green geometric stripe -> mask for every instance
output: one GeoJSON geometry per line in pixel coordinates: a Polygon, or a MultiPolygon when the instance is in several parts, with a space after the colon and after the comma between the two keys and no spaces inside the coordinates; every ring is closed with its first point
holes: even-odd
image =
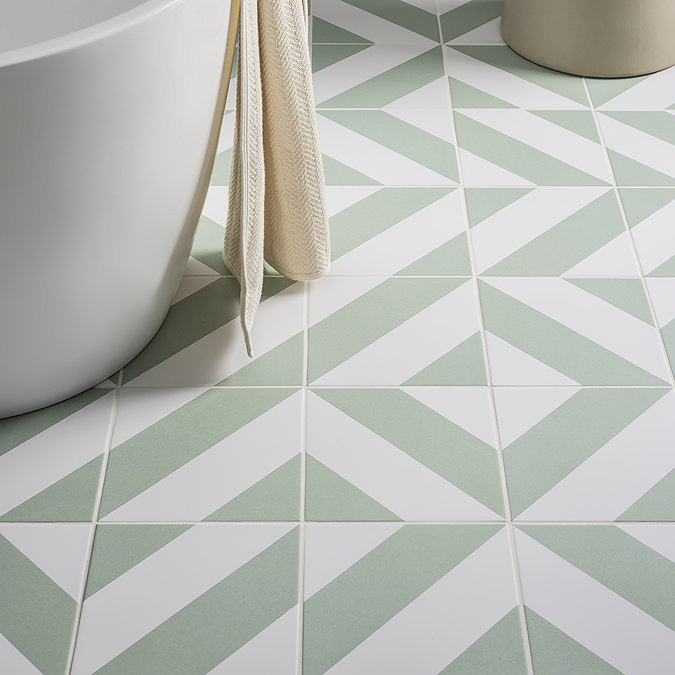
{"type": "MultiPolygon", "coordinates": [[[[607,185],[607,183],[550,155],[476,121],[460,113],[454,112],[459,146],[466,150],[538,185],[580,186],[585,185],[607,185]]],[[[583,114],[590,114],[579,110],[583,114]]]]}
{"type": "Polygon", "coordinates": [[[35,436],[82,409],[109,393],[109,389],[99,388],[93,388],[62,402],[27,414],[14,416],[0,420],[0,456],[1,456],[35,436]]]}
{"type": "Polygon", "coordinates": [[[0,633],[45,675],[62,675],[66,669],[77,606],[77,602],[4,537],[0,535],[0,613],[0,633]]]}
{"type": "Polygon", "coordinates": [[[459,178],[452,144],[438,137],[381,110],[341,110],[339,111],[322,111],[321,115],[387,148],[396,152],[457,183],[459,178]]]}
{"type": "Polygon", "coordinates": [[[322,154],[322,161],[326,184],[330,186],[356,186],[381,185],[381,183],[370,177],[325,154],[322,154]]]}
{"type": "Polygon", "coordinates": [[[230,275],[223,261],[222,254],[224,239],[224,228],[214,221],[205,216],[201,216],[196,232],[190,255],[219,274],[224,275],[230,275]]]}
{"type": "Polygon", "coordinates": [[[323,673],[339,661],[495,534],[501,526],[431,525],[405,525],[391,536],[307,600],[304,611],[304,674],[309,675],[323,673]]]}
{"type": "Polygon", "coordinates": [[[103,517],[139,494],[290,396],[297,390],[291,389],[211,389],[113,449],[110,453],[99,518],[103,517]]]}
{"type": "Polygon", "coordinates": [[[352,43],[362,43],[373,44],[371,41],[347,30],[334,25],[316,16],[312,18],[312,39],[313,43],[335,43],[339,44],[352,43]]]}
{"type": "Polygon", "coordinates": [[[470,276],[472,272],[468,243],[468,236],[466,232],[462,232],[453,238],[409,265],[396,272],[395,276],[470,276]]]}
{"type": "Polygon", "coordinates": [[[376,108],[383,107],[439,78],[443,77],[444,73],[441,48],[437,47],[367,80],[317,105],[318,108],[376,108]]]}
{"type": "Polygon", "coordinates": [[[626,186],[671,186],[675,184],[675,178],[662,172],[623,155],[609,147],[607,151],[617,184],[626,186]]]}
{"type": "Polygon", "coordinates": [[[440,40],[436,15],[400,0],[342,0],[348,4],[352,5],[383,19],[435,41],[440,40]]]}
{"type": "Polygon", "coordinates": [[[346,360],[368,345],[392,330],[464,283],[466,279],[412,279],[390,278],[310,328],[309,333],[309,382],[314,381],[346,360]]]}
{"type": "Polygon", "coordinates": [[[503,0],[470,0],[458,7],[442,14],[440,18],[442,41],[447,42],[455,39],[501,16],[503,9],[503,0]]]}
{"type": "Polygon", "coordinates": [[[102,675],[118,675],[136,673],[206,673],[215,667],[297,604],[298,600],[298,575],[299,529],[297,527],[165,621],[97,671],[102,675]]]}
{"type": "Polygon", "coordinates": [[[666,382],[536,310],[479,280],[479,290],[485,327],[488,331],[581,384],[624,385],[664,385],[666,382]]]}
{"type": "Polygon", "coordinates": [[[675,145],[675,116],[669,113],[661,111],[643,111],[635,112],[631,111],[609,112],[603,112],[603,115],[609,117],[640,131],[652,137],[657,138],[670,144],[675,145]]]}
{"type": "Polygon", "coordinates": [[[648,218],[675,199],[675,190],[668,188],[659,189],[643,188],[627,188],[621,187],[619,191],[620,196],[629,225],[632,228],[648,218]]]}
{"type": "Polygon", "coordinates": [[[675,605],[668,590],[675,588],[675,564],[617,527],[609,525],[586,526],[572,525],[557,526],[524,526],[520,528],[548,548],[596,580],[671,629],[675,631],[675,605]]]}
{"type": "Polygon", "coordinates": [[[611,79],[589,78],[586,81],[594,107],[599,107],[614,98],[644,81],[649,76],[641,76],[637,77],[611,79]]]}
{"type": "Polygon", "coordinates": [[[531,112],[535,116],[553,123],[595,143],[600,143],[601,141],[595,121],[592,116],[585,111],[573,110],[564,110],[560,111],[556,110],[537,110],[531,112]]]}
{"type": "Polygon", "coordinates": [[[654,325],[650,308],[641,280],[628,278],[620,279],[592,279],[570,279],[569,283],[576,286],[650,325],[654,325]]]}
{"type": "Polygon", "coordinates": [[[464,189],[470,227],[474,227],[489,217],[516,202],[537,188],[502,188],[468,187],[464,189]]]}
{"type": "Polygon", "coordinates": [[[565,633],[544,619],[528,607],[525,607],[525,613],[533,665],[536,673],[544,673],[548,675],[570,675],[570,673],[582,673],[586,675],[622,675],[622,673],[565,633]]]}
{"type": "Polygon", "coordinates": [[[312,49],[312,69],[313,73],[317,73],[327,67],[359,53],[367,49],[371,45],[365,44],[357,45],[326,45],[314,46],[312,49]]]}
{"type": "Polygon", "coordinates": [[[616,521],[662,521],[675,522],[675,500],[673,496],[675,492],[675,468],[658,482],[619,517],[616,521]]]}
{"type": "Polygon", "coordinates": [[[495,449],[402,391],[394,389],[316,389],[314,393],[419,462],[479,501],[499,515],[504,515],[504,506],[501,494],[499,469],[495,449]]]}
{"type": "Polygon", "coordinates": [[[217,154],[215,159],[210,182],[210,185],[215,186],[227,186],[229,182],[229,177],[231,168],[232,156],[232,149],[230,148],[220,153],[217,154]]]}
{"type": "Polygon", "coordinates": [[[514,517],[519,515],[630,424],[667,393],[668,389],[596,389],[590,388],[581,390],[504,449],[504,462],[509,498],[514,517]]]}
{"type": "Polygon", "coordinates": [[[169,525],[123,524],[99,524],[96,528],[92,558],[95,562],[90,568],[87,580],[85,598],[89,598],[104,587],[188,530],[193,525],[169,525]]]}

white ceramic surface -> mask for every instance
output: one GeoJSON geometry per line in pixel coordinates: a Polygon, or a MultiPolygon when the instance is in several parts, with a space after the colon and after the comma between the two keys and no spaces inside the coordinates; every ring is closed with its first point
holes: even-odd
{"type": "Polygon", "coordinates": [[[185,266],[210,177],[225,98],[220,86],[225,59],[231,0],[0,0],[0,418],[48,405],[97,384],[123,366],[147,344],[162,323],[185,266]]]}

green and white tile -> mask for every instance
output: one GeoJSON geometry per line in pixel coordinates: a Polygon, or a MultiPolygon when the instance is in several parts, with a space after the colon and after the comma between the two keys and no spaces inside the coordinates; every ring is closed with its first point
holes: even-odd
{"type": "Polygon", "coordinates": [[[438,43],[440,39],[435,4],[432,0],[411,0],[407,2],[400,0],[314,0],[312,4],[313,26],[313,42],[318,43],[342,43],[363,42],[407,44],[411,43],[424,44],[438,43]]]}
{"type": "Polygon", "coordinates": [[[313,521],[496,521],[505,515],[488,388],[412,388],[399,389],[314,389],[309,396],[307,416],[306,519],[313,521]]]}
{"type": "Polygon", "coordinates": [[[572,387],[526,388],[495,388],[495,400],[511,513],[518,521],[557,521],[672,520],[675,516],[672,494],[675,459],[671,450],[675,429],[675,394],[669,388],[576,388],[572,387]]]}
{"type": "MultiPolygon", "coordinates": [[[[234,111],[226,111],[224,114],[213,170],[211,178],[210,185],[223,186],[228,184],[230,169],[235,121],[235,115],[234,111]]],[[[228,101],[235,99],[228,97],[228,101]]]]}
{"type": "Polygon", "coordinates": [[[327,202],[330,219],[332,262],[330,274],[337,276],[346,275],[455,276],[460,275],[469,276],[472,272],[465,219],[460,190],[452,187],[387,188],[367,187],[327,187],[327,202]]]}
{"type": "Polygon", "coordinates": [[[327,185],[411,185],[435,186],[458,184],[459,178],[454,151],[454,139],[450,110],[390,110],[350,110],[320,111],[317,116],[320,143],[324,159],[324,167],[327,185]]]}
{"type": "Polygon", "coordinates": [[[663,111],[636,112],[632,111],[598,112],[598,120],[617,184],[621,186],[675,186],[675,112],[663,111]]]}
{"type": "Polygon", "coordinates": [[[97,529],[86,592],[71,675],[148,673],[273,672],[285,675],[297,672],[299,536],[297,525],[268,523],[255,525],[198,524],[193,526],[173,525],[101,525],[97,529]]]}
{"type": "Polygon", "coordinates": [[[106,388],[95,388],[63,402],[37,411],[0,420],[0,521],[40,521],[44,522],[89,521],[93,516],[116,394],[106,388]]]}
{"type": "Polygon", "coordinates": [[[276,521],[299,520],[300,500],[302,393],[292,388],[256,388],[214,389],[129,389],[122,392],[107,468],[99,516],[104,522],[258,521],[276,521]]]}
{"type": "Polygon", "coordinates": [[[582,79],[547,69],[526,60],[505,45],[472,45],[448,47],[444,49],[447,71],[450,77],[450,88],[453,107],[474,109],[485,108],[520,108],[526,110],[588,110],[589,103],[582,79]]]}
{"type": "Polygon", "coordinates": [[[497,385],[642,385],[663,386],[671,383],[670,371],[664,358],[657,330],[654,326],[647,298],[640,279],[565,279],[549,277],[524,278],[503,277],[499,278],[484,278],[478,282],[492,382],[497,385]]]}
{"type": "Polygon", "coordinates": [[[377,44],[373,45],[313,45],[314,91],[315,102],[318,108],[449,108],[448,90],[440,45],[429,50],[427,45],[398,45],[377,44]]]}
{"type": "Polygon", "coordinates": [[[465,185],[506,186],[560,185],[577,186],[607,185],[612,182],[604,151],[599,139],[592,112],[580,110],[531,111],[511,109],[478,109],[454,112],[461,169],[465,185]]]}
{"type": "Polygon", "coordinates": [[[469,44],[473,45],[492,44],[504,44],[500,30],[500,18],[503,10],[504,0],[438,0],[442,38],[443,42],[453,44],[469,44]]]}
{"type": "Polygon", "coordinates": [[[0,665],[3,673],[21,675],[61,675],[68,671],[68,661],[79,601],[83,588],[87,558],[93,526],[84,524],[34,524],[28,525],[0,524],[0,607],[0,665]]]}
{"type": "Polygon", "coordinates": [[[479,525],[308,524],[306,540],[306,569],[304,615],[304,674],[309,675],[324,673],[499,673],[514,675],[527,673],[507,530],[497,526],[479,525]]]}
{"type": "Polygon", "coordinates": [[[675,69],[669,68],[656,73],[639,77],[611,79],[601,79],[585,78],[594,107],[601,111],[644,111],[675,110],[675,69]]]}
{"type": "Polygon", "coordinates": [[[248,358],[241,333],[239,310],[240,286],[234,277],[184,277],[165,322],[150,344],[124,369],[123,380],[126,386],[184,386],[241,385],[302,385],[305,289],[303,283],[296,283],[284,278],[266,277],[263,289],[263,298],[258,310],[253,331],[254,359],[248,358]]]}
{"type": "Polygon", "coordinates": [[[661,334],[671,367],[675,370],[675,278],[667,278],[651,278],[646,281],[649,294],[653,304],[656,320],[661,334]]]}
{"type": "Polygon", "coordinates": [[[486,385],[483,350],[474,284],[471,280],[435,278],[390,278],[384,281],[377,278],[344,278],[328,277],[313,283],[310,290],[308,382],[315,385],[366,385],[486,385]]]}
{"type": "Polygon", "coordinates": [[[541,187],[537,188],[465,188],[465,196],[477,274],[493,276],[552,276],[611,277],[640,276],[616,196],[611,188],[541,187]]]}
{"type": "Polygon", "coordinates": [[[675,276],[675,235],[672,230],[675,219],[675,189],[664,188],[660,189],[650,188],[624,188],[619,190],[621,199],[643,272],[647,276],[661,277],[666,276],[675,276]]]}
{"type": "Polygon", "coordinates": [[[516,532],[516,543],[529,639],[535,673],[568,673],[657,675],[670,673],[675,656],[675,615],[670,590],[675,582],[675,559],[671,544],[675,537],[675,525],[664,525],[629,525],[618,527],[609,525],[521,526],[516,532]]]}

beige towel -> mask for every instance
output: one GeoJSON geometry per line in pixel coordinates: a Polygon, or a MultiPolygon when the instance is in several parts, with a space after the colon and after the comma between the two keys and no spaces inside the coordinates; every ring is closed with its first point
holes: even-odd
{"type": "Polygon", "coordinates": [[[306,23],[302,0],[242,0],[239,40],[236,117],[229,195],[229,208],[223,255],[225,262],[241,283],[241,322],[248,354],[252,355],[251,329],[262,291],[264,259],[280,273],[294,280],[309,280],[325,275],[330,265],[330,248],[323,171],[317,133],[306,23]]]}

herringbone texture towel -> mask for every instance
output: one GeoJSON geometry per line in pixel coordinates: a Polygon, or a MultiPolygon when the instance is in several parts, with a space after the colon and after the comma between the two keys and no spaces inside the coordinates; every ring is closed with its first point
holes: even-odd
{"type": "Polygon", "coordinates": [[[317,133],[305,15],[300,0],[243,0],[240,24],[235,132],[229,193],[229,207],[223,255],[225,262],[241,283],[241,321],[248,353],[252,355],[251,330],[262,289],[264,259],[281,274],[296,280],[309,280],[325,275],[330,264],[330,248],[323,171],[317,133]]]}

